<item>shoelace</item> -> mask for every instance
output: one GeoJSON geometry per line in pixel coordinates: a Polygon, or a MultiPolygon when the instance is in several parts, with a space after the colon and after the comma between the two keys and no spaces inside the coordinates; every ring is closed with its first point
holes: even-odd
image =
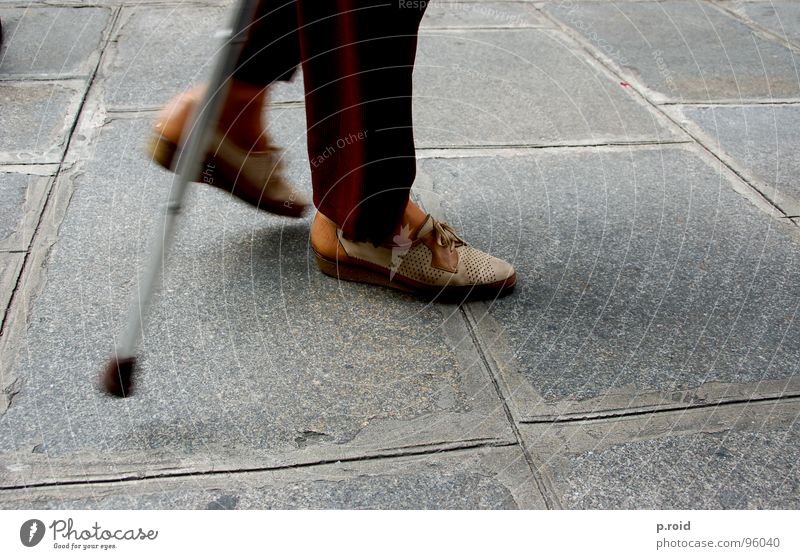
{"type": "Polygon", "coordinates": [[[450,251],[451,251],[460,246],[468,244],[463,239],[458,236],[454,228],[448,222],[441,222],[434,219],[433,224],[436,234],[436,241],[441,246],[447,246],[450,251]]]}

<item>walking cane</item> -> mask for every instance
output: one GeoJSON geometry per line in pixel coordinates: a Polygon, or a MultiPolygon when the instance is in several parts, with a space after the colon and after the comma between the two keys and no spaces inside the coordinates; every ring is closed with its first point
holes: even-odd
{"type": "Polygon", "coordinates": [[[101,382],[106,391],[116,396],[125,397],[131,394],[136,366],[135,351],[143,333],[144,323],[161,267],[165,265],[166,256],[174,236],[177,217],[180,213],[187,188],[200,174],[211,135],[219,114],[228,79],[235,68],[242,45],[246,41],[247,30],[255,15],[257,0],[239,0],[232,17],[230,29],[224,31],[225,41],[220,50],[201,103],[197,105],[192,116],[191,125],[182,138],[177,167],[169,199],[163,210],[163,215],[152,237],[149,259],[141,275],[138,292],[133,295],[128,312],[127,326],[115,347],[115,351],[102,373],[101,382]]]}

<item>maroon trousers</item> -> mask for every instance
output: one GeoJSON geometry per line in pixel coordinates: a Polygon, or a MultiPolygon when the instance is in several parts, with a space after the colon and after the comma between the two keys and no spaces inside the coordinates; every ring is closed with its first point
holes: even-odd
{"type": "Polygon", "coordinates": [[[260,0],[258,14],[233,77],[258,86],[292,79],[297,66],[301,64],[304,77],[308,148],[315,207],[340,226],[348,238],[380,243],[386,240],[403,215],[416,171],[411,111],[412,77],[419,24],[427,3],[392,0],[260,0]]]}

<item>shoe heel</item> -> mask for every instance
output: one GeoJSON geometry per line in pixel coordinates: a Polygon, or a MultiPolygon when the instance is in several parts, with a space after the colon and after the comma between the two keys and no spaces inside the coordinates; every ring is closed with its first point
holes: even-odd
{"type": "MultiPolygon", "coordinates": [[[[175,172],[176,156],[178,149],[176,144],[159,136],[155,135],[148,141],[146,148],[147,155],[156,163],[167,170],[175,172]]],[[[202,173],[194,182],[203,182],[230,192],[231,188],[217,184],[212,179],[213,175],[211,175],[205,181],[202,173]]],[[[204,164],[209,165],[208,159],[204,164]]]]}
{"type": "Polygon", "coordinates": [[[161,166],[168,170],[173,171],[174,161],[177,149],[177,145],[157,135],[155,135],[150,138],[146,147],[146,151],[150,158],[161,166]]]}
{"type": "Polygon", "coordinates": [[[320,255],[315,250],[315,255],[317,263],[321,271],[325,274],[340,280],[373,284],[377,285],[398,287],[391,283],[388,278],[375,271],[360,267],[350,265],[342,261],[334,262],[320,255]]]}

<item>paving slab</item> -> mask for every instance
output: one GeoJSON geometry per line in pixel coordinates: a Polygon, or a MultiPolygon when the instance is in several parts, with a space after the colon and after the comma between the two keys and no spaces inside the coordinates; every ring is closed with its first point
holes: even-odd
{"type": "Polygon", "coordinates": [[[705,2],[673,1],[659,2],[592,2],[546,3],[543,9],[577,32],[603,56],[617,66],[630,78],[648,89],[651,96],[656,102],[800,98],[800,87],[794,53],[770,38],[762,37],[745,24],[705,2]]]}
{"type": "MultiPolygon", "coordinates": [[[[626,111],[625,115],[619,115],[619,129],[614,128],[615,117],[599,108],[602,104],[588,94],[579,102],[597,106],[597,110],[584,107],[573,109],[587,111],[583,125],[573,121],[576,117],[553,96],[547,97],[547,87],[537,91],[526,89],[529,100],[539,99],[531,110],[531,114],[544,116],[520,119],[512,101],[517,92],[482,76],[466,79],[456,72],[450,75],[454,80],[461,80],[462,86],[437,83],[435,88],[421,79],[416,80],[414,91],[414,131],[416,147],[420,149],[451,148],[461,147],[478,148],[487,143],[499,146],[601,144],[608,142],[628,143],[664,141],[668,142],[681,141],[681,137],[662,125],[661,117],[654,118],[636,103],[628,104],[628,99],[615,99],[620,111],[626,111]],[[478,97],[485,94],[489,99],[494,92],[498,97],[497,106],[475,115],[473,119],[464,119],[462,113],[465,107],[480,103],[482,107],[491,104],[488,100],[480,101],[478,97]],[[653,125],[651,132],[645,131],[649,123],[653,125]],[[450,96],[450,100],[444,103],[445,95],[450,96]]],[[[301,174],[304,183],[308,184],[310,180],[305,131],[305,111],[303,107],[280,107],[267,119],[278,143],[288,149],[290,164],[297,165],[296,172],[301,174]]],[[[419,63],[415,71],[419,74],[434,70],[430,67],[425,68],[419,63]]],[[[447,49],[445,38],[440,47],[447,49]]]]}
{"type": "Polygon", "coordinates": [[[0,490],[0,509],[207,509],[214,510],[237,509],[545,509],[520,447],[511,446],[440,453],[429,455],[376,460],[364,460],[263,472],[205,475],[86,486],[52,487],[38,489],[0,490]]]}
{"type": "MultiPolygon", "coordinates": [[[[105,103],[111,108],[148,108],[161,106],[177,93],[205,81],[219,44],[219,39],[214,38],[215,33],[228,24],[229,7],[143,6],[123,9],[100,73],[104,80],[105,103]]],[[[304,96],[299,70],[293,82],[277,84],[271,97],[271,102],[302,101],[304,96]]]]}
{"type": "Polygon", "coordinates": [[[619,142],[672,141],[680,137],[615,79],[590,62],[573,43],[557,32],[541,29],[445,32],[421,31],[414,77],[414,127],[418,145],[444,146],[507,145],[539,145],[619,142]]]}
{"type": "Polygon", "coordinates": [[[0,47],[0,76],[46,76],[50,77],[71,76],[87,76],[94,70],[100,55],[100,45],[104,32],[109,25],[112,13],[110,9],[90,7],[81,9],[50,7],[31,7],[27,8],[1,8],[0,12],[3,28],[3,41],[0,47]]]}
{"type": "Polygon", "coordinates": [[[719,153],[782,209],[790,215],[800,215],[800,185],[796,179],[800,174],[800,162],[796,156],[800,147],[800,105],[760,105],[750,106],[683,107],[679,110],[704,133],[704,144],[719,153]]]}
{"type": "MultiPolygon", "coordinates": [[[[614,80],[587,61],[562,35],[537,29],[438,31],[427,29],[421,34],[415,73],[415,133],[421,145],[532,144],[549,143],[671,141],[677,136],[657,117],[614,80]]],[[[215,46],[209,38],[218,25],[223,9],[150,8],[125,10],[103,69],[105,101],[112,108],[146,108],[160,106],[176,93],[202,80],[215,46]],[[167,22],[181,33],[167,34],[162,31],[167,22]]],[[[275,85],[272,102],[302,102],[304,97],[300,71],[292,82],[275,85]]],[[[449,16],[481,20],[483,12],[463,9],[449,16]]]]}
{"type": "Polygon", "coordinates": [[[418,299],[366,285],[340,283],[319,273],[308,245],[309,221],[272,217],[233,200],[225,192],[195,188],[142,344],[140,386],[135,397],[121,400],[99,393],[96,378],[122,325],[160,203],[164,202],[172,177],[148,162],[139,151],[151,120],[115,118],[100,129],[99,138],[83,152],[67,156],[77,163],[56,182],[58,192],[74,191],[55,244],[49,249],[46,267],[39,289],[41,293],[28,314],[27,328],[11,346],[20,352],[5,378],[17,378],[20,390],[0,421],[0,485],[7,487],[47,480],[117,479],[159,471],[176,473],[284,465],[515,441],[496,393],[455,305],[427,305],[418,299]]]}
{"type": "Polygon", "coordinates": [[[538,150],[523,156],[442,158],[421,161],[422,180],[428,180],[426,208],[436,207],[466,238],[515,264],[520,279],[515,294],[495,302],[469,305],[471,320],[500,376],[517,418],[523,421],[686,406],[719,401],[778,396],[800,391],[800,239],[797,228],[769,215],[736,192],[724,170],[710,166],[694,147],[672,147],[538,150]]]}
{"type": "Polygon", "coordinates": [[[800,504],[800,472],[798,468],[800,436],[800,406],[797,399],[723,406],[704,409],[629,417],[615,420],[523,426],[522,432],[534,459],[565,509],[797,509],[800,504]]]}
{"type": "Polygon", "coordinates": [[[77,112],[86,84],[82,81],[38,82],[0,82],[0,101],[5,106],[15,107],[13,111],[0,111],[0,129],[4,131],[0,139],[0,163],[51,163],[59,161],[65,148],[68,134],[76,118],[77,112]]]}
{"type": "Polygon", "coordinates": [[[0,251],[27,251],[41,212],[50,178],[22,173],[10,173],[0,171],[0,251]]]}
{"type": "Polygon", "coordinates": [[[790,41],[800,47],[800,5],[791,0],[772,0],[768,2],[727,2],[725,5],[746,18],[768,29],[785,40],[790,41]]]}

